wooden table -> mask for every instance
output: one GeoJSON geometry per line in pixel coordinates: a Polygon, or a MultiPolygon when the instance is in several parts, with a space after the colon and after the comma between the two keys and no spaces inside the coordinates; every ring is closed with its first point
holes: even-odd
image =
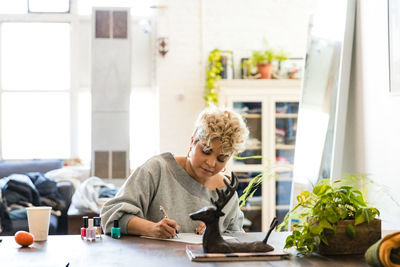
{"type": "MultiPolygon", "coordinates": [[[[66,266],[69,262],[69,267],[82,266],[110,267],[135,266],[160,266],[164,267],[171,266],[230,266],[326,266],[367,266],[362,255],[356,256],[347,256],[325,257],[316,254],[311,256],[303,257],[297,257],[293,255],[289,259],[277,261],[251,262],[237,262],[201,263],[191,262],[187,256],[185,250],[186,244],[177,242],[163,241],[148,239],[132,236],[124,236],[120,239],[113,239],[106,235],[102,240],[94,242],[82,241],[79,235],[51,235],[46,242],[36,242],[30,247],[26,248],[22,248],[15,243],[13,236],[5,236],[0,244],[0,266],[30,266],[28,267],[37,266],[43,267],[66,266]]],[[[278,246],[282,246],[288,233],[277,232],[273,232],[270,238],[270,242],[278,246]]],[[[236,236],[242,241],[248,241],[259,240],[264,237],[265,233],[245,233],[236,236]]]]}

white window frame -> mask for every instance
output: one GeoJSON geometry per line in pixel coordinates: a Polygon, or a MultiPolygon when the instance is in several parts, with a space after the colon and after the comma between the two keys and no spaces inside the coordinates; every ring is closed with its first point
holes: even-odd
{"type": "MultiPolygon", "coordinates": [[[[82,16],[79,16],[77,12],[77,0],[70,0],[70,13],[48,13],[38,14],[34,13],[20,14],[0,14],[0,23],[15,22],[61,22],[70,24],[70,79],[70,90],[57,90],[57,92],[67,92],[70,96],[70,132],[71,140],[70,154],[69,158],[73,158],[78,157],[78,94],[84,92],[91,92],[89,88],[80,88],[79,75],[79,23],[82,16]]],[[[4,90],[1,86],[2,78],[0,74],[0,104],[1,102],[3,93],[7,92],[11,92],[11,90],[4,90]]],[[[0,132],[0,160],[3,160],[2,149],[2,141],[1,130],[0,132]]],[[[42,90],[29,90],[30,92],[45,92],[42,90]]],[[[1,116],[1,108],[0,111],[0,126],[2,125],[1,116]]],[[[0,26],[0,38],[2,38],[1,28],[0,26]]],[[[12,90],[12,92],[20,92],[16,90],[12,90]]],[[[19,160],[17,159],[6,159],[9,160],[19,160]]]]}

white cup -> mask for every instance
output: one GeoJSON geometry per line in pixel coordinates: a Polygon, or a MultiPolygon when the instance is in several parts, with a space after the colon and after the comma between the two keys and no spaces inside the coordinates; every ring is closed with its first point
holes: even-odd
{"type": "Polygon", "coordinates": [[[37,241],[43,241],[47,240],[48,232],[49,230],[50,212],[52,208],[50,207],[28,207],[30,208],[26,208],[27,212],[28,222],[29,228],[29,232],[34,235],[34,240],[37,241]]]}

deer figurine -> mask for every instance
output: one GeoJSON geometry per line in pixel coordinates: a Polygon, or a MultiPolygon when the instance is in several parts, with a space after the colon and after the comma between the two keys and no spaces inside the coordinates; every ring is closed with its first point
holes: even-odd
{"type": "Polygon", "coordinates": [[[266,252],[274,250],[274,248],[266,243],[272,231],[277,226],[278,220],[274,218],[270,226],[270,228],[265,238],[261,241],[234,243],[225,241],[221,235],[219,225],[219,218],[225,214],[221,211],[234,194],[238,186],[238,179],[232,172],[232,177],[230,185],[225,179],[224,182],[228,188],[224,190],[215,189],[218,195],[218,200],[214,201],[211,197],[211,202],[214,206],[208,206],[201,209],[200,210],[189,215],[192,220],[200,220],[206,224],[206,229],[203,236],[203,250],[207,253],[222,253],[245,252],[266,252]]]}

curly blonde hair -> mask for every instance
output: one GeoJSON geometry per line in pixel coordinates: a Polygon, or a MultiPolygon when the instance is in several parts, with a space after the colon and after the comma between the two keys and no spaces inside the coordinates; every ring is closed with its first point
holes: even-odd
{"type": "Polygon", "coordinates": [[[221,147],[222,153],[231,154],[235,154],[241,152],[245,149],[245,144],[249,135],[249,131],[241,115],[234,111],[226,108],[219,108],[214,106],[205,109],[200,113],[196,122],[193,136],[194,144],[201,140],[202,141],[206,141],[208,146],[214,139],[220,140],[222,143],[221,147]]]}

